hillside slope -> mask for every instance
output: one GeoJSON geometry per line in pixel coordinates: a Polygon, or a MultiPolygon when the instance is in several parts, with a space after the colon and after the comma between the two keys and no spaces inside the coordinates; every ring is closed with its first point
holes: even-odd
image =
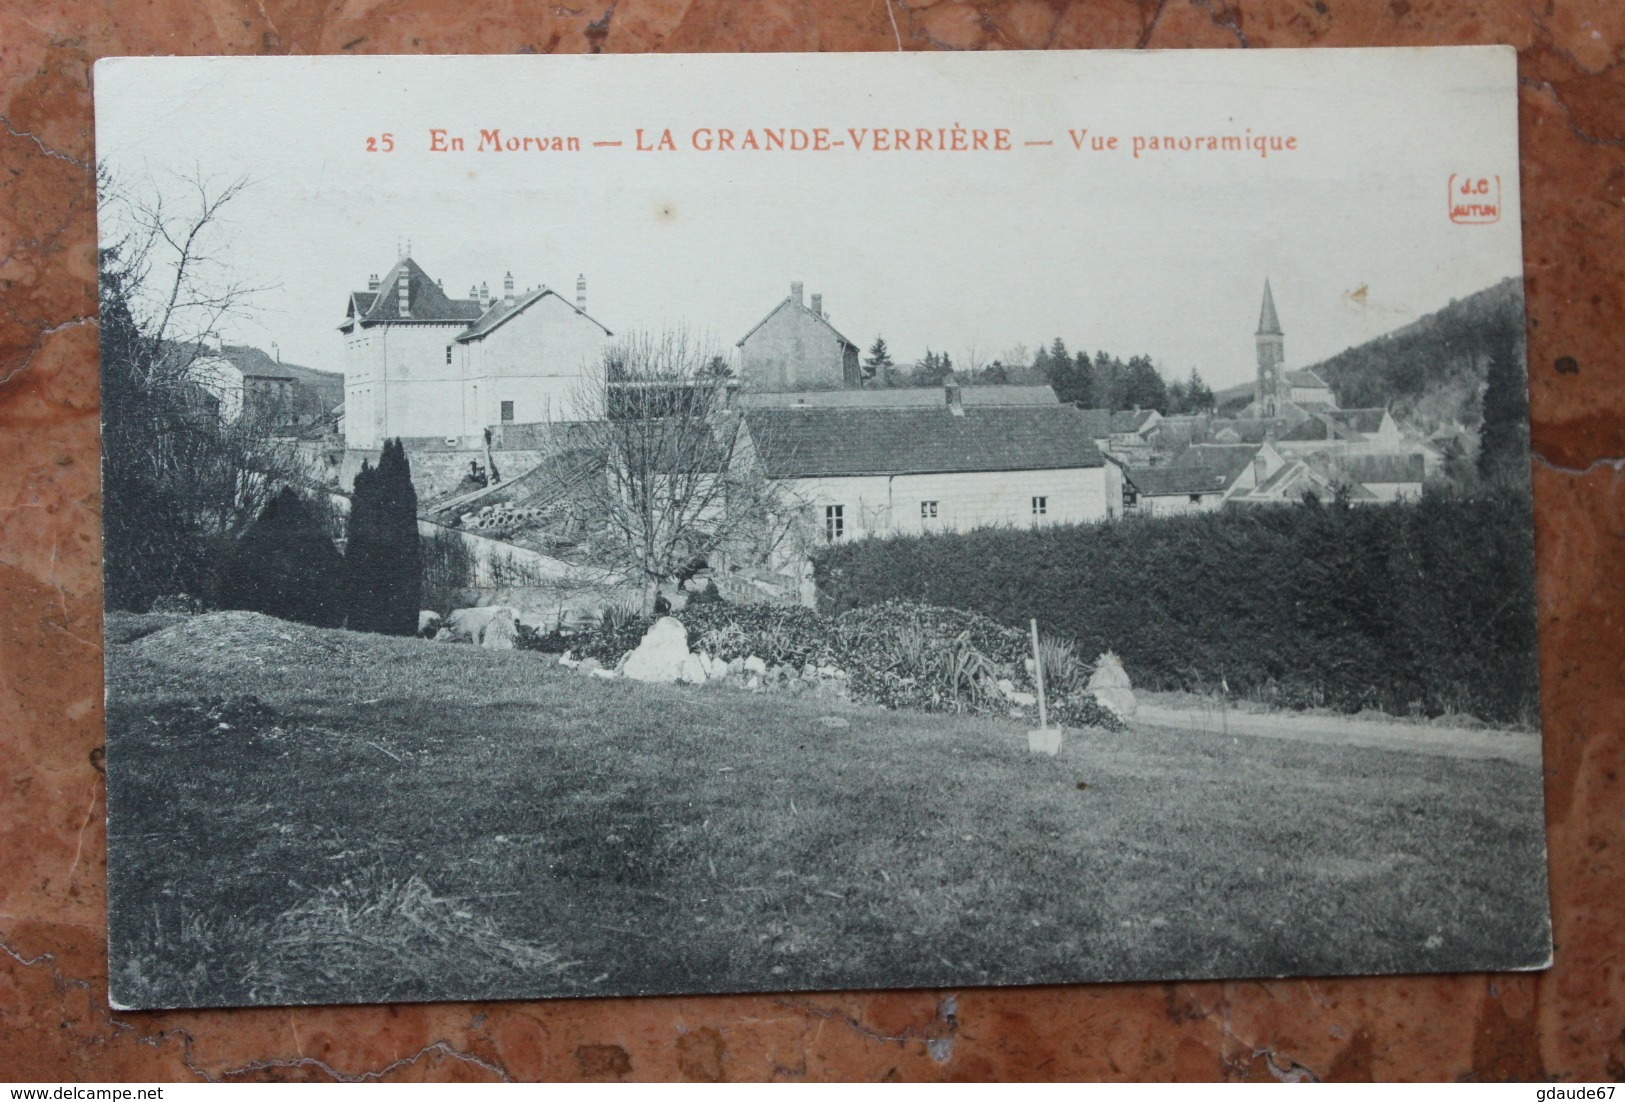
{"type": "Polygon", "coordinates": [[[1458,300],[1401,328],[1308,366],[1328,381],[1341,407],[1352,408],[1387,406],[1397,418],[1428,432],[1452,421],[1472,428],[1482,420],[1482,397],[1494,320],[1511,314],[1516,320],[1516,330],[1522,333],[1523,294],[1522,279],[1510,278],[1458,300]]]}

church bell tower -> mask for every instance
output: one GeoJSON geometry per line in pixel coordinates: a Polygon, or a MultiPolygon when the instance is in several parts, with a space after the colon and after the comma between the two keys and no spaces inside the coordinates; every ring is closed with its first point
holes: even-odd
{"type": "Polygon", "coordinates": [[[1290,401],[1290,385],[1285,379],[1284,356],[1284,336],[1277,315],[1270,284],[1266,278],[1259,324],[1256,335],[1257,373],[1255,408],[1260,417],[1276,417],[1280,406],[1290,401]]]}

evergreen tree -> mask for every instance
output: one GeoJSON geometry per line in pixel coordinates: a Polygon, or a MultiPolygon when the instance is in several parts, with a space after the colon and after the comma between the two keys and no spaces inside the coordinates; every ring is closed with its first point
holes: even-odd
{"type": "Polygon", "coordinates": [[[1051,366],[1051,358],[1047,347],[1040,343],[1033,359],[1032,366],[1033,374],[1040,380],[1049,381],[1051,366]]]}
{"type": "Polygon", "coordinates": [[[873,381],[878,385],[888,387],[894,384],[893,374],[895,366],[883,337],[878,334],[863,363],[863,376],[866,381],[873,381]]]}
{"type": "Polygon", "coordinates": [[[1001,360],[995,359],[984,367],[980,373],[982,382],[986,384],[1004,384],[1009,382],[1009,372],[1001,360]]]}
{"type": "Polygon", "coordinates": [[[1168,405],[1168,396],[1166,384],[1148,356],[1133,356],[1126,365],[1124,391],[1121,398],[1122,404],[1119,408],[1152,409],[1165,412],[1168,405]]]}
{"type": "Polygon", "coordinates": [[[1214,393],[1202,378],[1197,370],[1193,367],[1188,381],[1185,385],[1185,411],[1191,413],[1205,413],[1213,410],[1215,403],[1214,393]]]}
{"type": "Polygon", "coordinates": [[[420,607],[422,556],[417,520],[417,497],[401,440],[386,441],[376,469],[365,464],[355,479],[346,557],[348,627],[355,630],[404,635],[415,635],[420,607]]]}
{"type": "Polygon", "coordinates": [[[1488,335],[1488,359],[1478,462],[1479,473],[1486,481],[1517,486],[1527,486],[1529,458],[1529,419],[1527,373],[1524,362],[1523,335],[1515,318],[1504,312],[1490,320],[1488,335]]]}
{"type": "Polygon", "coordinates": [[[954,372],[950,356],[945,352],[939,355],[928,350],[924,357],[914,365],[910,375],[910,384],[917,387],[940,386],[954,372]]]}
{"type": "Polygon", "coordinates": [[[220,607],[246,610],[323,627],[337,627],[343,622],[342,589],[344,562],[328,535],[326,517],[290,487],[284,487],[237,541],[227,559],[218,592],[220,607]]]}
{"type": "Polygon", "coordinates": [[[1116,410],[1124,408],[1123,398],[1124,364],[1104,351],[1099,351],[1094,360],[1092,401],[1095,408],[1116,410]]]}

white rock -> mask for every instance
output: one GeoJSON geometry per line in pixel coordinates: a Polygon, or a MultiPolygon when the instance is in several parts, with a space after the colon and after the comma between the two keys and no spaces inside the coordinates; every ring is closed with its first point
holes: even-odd
{"type": "Polygon", "coordinates": [[[1010,702],[1018,706],[1028,708],[1036,706],[1037,700],[1036,694],[1017,691],[1012,691],[1006,695],[1010,702]]]}
{"type": "Polygon", "coordinates": [[[997,685],[1001,692],[1007,699],[1011,699],[1016,690],[1013,681],[1007,678],[997,680],[997,685]]]}
{"type": "Polygon", "coordinates": [[[690,653],[684,661],[679,676],[680,681],[693,684],[704,684],[709,678],[703,661],[700,655],[690,653]]]}
{"type": "Polygon", "coordinates": [[[580,665],[579,660],[575,659],[572,652],[567,650],[559,657],[558,664],[567,668],[573,669],[580,665]]]}
{"type": "Polygon", "coordinates": [[[513,609],[506,606],[487,606],[454,610],[436,635],[438,641],[467,642],[493,649],[513,649],[517,633],[517,619],[513,609]]]}
{"type": "Polygon", "coordinates": [[[629,654],[622,669],[623,675],[631,679],[648,682],[672,683],[680,679],[689,654],[686,629],[680,621],[668,616],[658,619],[648,630],[638,647],[629,654]]]}
{"type": "Polygon", "coordinates": [[[757,675],[765,675],[767,672],[767,664],[762,658],[752,655],[745,659],[742,667],[745,672],[757,675]]]}
{"type": "Polygon", "coordinates": [[[591,671],[592,676],[607,679],[616,679],[621,675],[614,670],[606,668],[598,668],[591,671]]]}
{"type": "Polygon", "coordinates": [[[1109,651],[1099,656],[1087,687],[1097,701],[1122,718],[1131,718],[1137,711],[1137,699],[1132,691],[1131,682],[1119,658],[1109,651]]]}
{"type": "Polygon", "coordinates": [[[748,680],[745,687],[749,690],[754,691],[760,691],[762,683],[758,675],[752,674],[748,680]]]}

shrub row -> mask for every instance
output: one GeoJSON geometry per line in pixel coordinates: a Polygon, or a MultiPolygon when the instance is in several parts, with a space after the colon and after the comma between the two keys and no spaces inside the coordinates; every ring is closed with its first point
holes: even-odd
{"type": "Polygon", "coordinates": [[[1290,706],[1373,707],[1398,714],[1467,712],[1495,722],[1533,722],[1539,714],[1531,514],[1527,497],[1503,494],[1470,498],[1431,496],[1414,503],[1353,509],[1311,504],[1028,530],[1000,529],[855,542],[828,548],[814,562],[825,610],[836,614],[897,598],[971,610],[1016,628],[1036,617],[1046,632],[1076,640],[1080,655],[1116,650],[1136,684],[1159,689],[1219,690],[1290,706]]]}
{"type": "MultiPolygon", "coordinates": [[[[1024,663],[1030,651],[1027,634],[976,613],[903,601],[890,601],[829,617],[799,606],[700,602],[676,614],[687,630],[689,646],[726,661],[756,656],[773,666],[833,666],[845,672],[854,698],[888,707],[943,712],[1004,713],[1010,706],[996,683],[1007,678],[1021,691],[1033,691],[1033,680],[1024,663]]],[[[594,632],[569,643],[577,655],[611,665],[636,646],[654,619],[612,611],[594,632]]],[[[1074,677],[1069,684],[1055,684],[1052,713],[1060,723],[1119,729],[1123,723],[1084,690],[1083,677],[1074,677]]],[[[556,650],[548,636],[521,641],[529,649],[556,650]]]]}

